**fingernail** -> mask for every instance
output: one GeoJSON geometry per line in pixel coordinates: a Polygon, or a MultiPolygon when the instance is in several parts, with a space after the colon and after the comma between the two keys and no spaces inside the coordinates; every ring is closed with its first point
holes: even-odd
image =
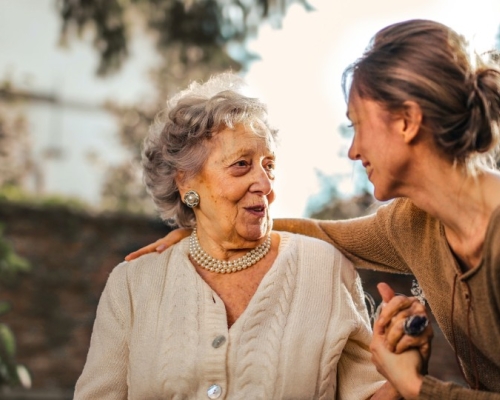
{"type": "Polygon", "coordinates": [[[165,250],[166,246],[164,244],[160,244],[162,245],[159,245],[156,249],[157,252],[161,252],[161,251],[165,250]]]}

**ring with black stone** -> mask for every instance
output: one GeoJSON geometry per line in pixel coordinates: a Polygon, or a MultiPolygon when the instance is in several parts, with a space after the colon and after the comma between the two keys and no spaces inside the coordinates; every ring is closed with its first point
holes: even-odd
{"type": "Polygon", "coordinates": [[[424,331],[427,326],[429,322],[426,316],[417,315],[413,315],[406,318],[404,322],[403,328],[405,333],[410,336],[418,336],[424,331]]]}

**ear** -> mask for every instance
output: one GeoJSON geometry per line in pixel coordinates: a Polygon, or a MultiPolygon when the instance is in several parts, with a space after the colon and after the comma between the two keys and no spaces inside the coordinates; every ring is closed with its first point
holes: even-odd
{"type": "Polygon", "coordinates": [[[413,101],[406,101],[403,103],[404,109],[402,115],[403,120],[403,124],[401,132],[400,132],[403,137],[404,142],[408,144],[414,141],[421,129],[422,117],[422,112],[421,108],[419,104],[413,101]]]}
{"type": "Polygon", "coordinates": [[[184,194],[189,190],[186,185],[185,173],[182,171],[178,172],[177,173],[175,179],[176,184],[180,194],[181,198],[183,198],[184,194]]]}

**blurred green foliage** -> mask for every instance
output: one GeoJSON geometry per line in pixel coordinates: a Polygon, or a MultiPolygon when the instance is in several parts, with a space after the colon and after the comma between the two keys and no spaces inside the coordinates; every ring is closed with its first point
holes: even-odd
{"type": "Polygon", "coordinates": [[[82,210],[87,211],[91,209],[91,207],[81,199],[66,196],[56,195],[41,195],[31,192],[29,192],[23,189],[18,185],[14,184],[7,184],[0,187],[0,201],[8,201],[23,204],[29,204],[49,207],[52,206],[64,206],[73,210],[82,210]]]}
{"type": "MultiPolygon", "coordinates": [[[[0,388],[4,386],[21,386],[28,389],[31,385],[31,377],[28,369],[24,366],[17,363],[15,358],[16,354],[16,343],[14,335],[10,328],[4,323],[0,322],[0,388]]],[[[10,283],[20,272],[26,272],[30,270],[30,265],[27,260],[17,255],[3,235],[4,226],[0,225],[0,282],[5,283],[10,283]]],[[[11,310],[11,305],[6,301],[0,301],[0,318],[6,313],[11,310]]]]}
{"type": "Polygon", "coordinates": [[[261,0],[251,1],[228,0],[59,0],[58,9],[62,22],[61,40],[64,45],[72,35],[82,36],[85,32],[92,32],[94,49],[99,53],[100,63],[97,72],[100,76],[118,71],[129,54],[129,43],[133,27],[139,20],[149,33],[153,33],[158,52],[166,58],[167,64],[171,64],[173,54],[169,50],[176,48],[178,52],[178,60],[185,65],[194,58],[200,64],[233,66],[236,70],[238,64],[246,62],[255,57],[246,50],[246,40],[250,37],[255,36],[261,23],[266,20],[275,25],[279,25],[289,5],[295,2],[302,4],[307,10],[312,8],[306,0],[261,0]],[[237,49],[231,55],[230,48],[237,49]]]}

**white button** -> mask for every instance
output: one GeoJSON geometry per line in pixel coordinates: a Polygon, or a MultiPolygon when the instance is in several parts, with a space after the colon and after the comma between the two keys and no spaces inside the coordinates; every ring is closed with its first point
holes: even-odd
{"type": "Polygon", "coordinates": [[[222,389],[219,385],[215,384],[212,384],[207,391],[208,398],[212,399],[216,399],[219,398],[222,393],[222,389]]]}

